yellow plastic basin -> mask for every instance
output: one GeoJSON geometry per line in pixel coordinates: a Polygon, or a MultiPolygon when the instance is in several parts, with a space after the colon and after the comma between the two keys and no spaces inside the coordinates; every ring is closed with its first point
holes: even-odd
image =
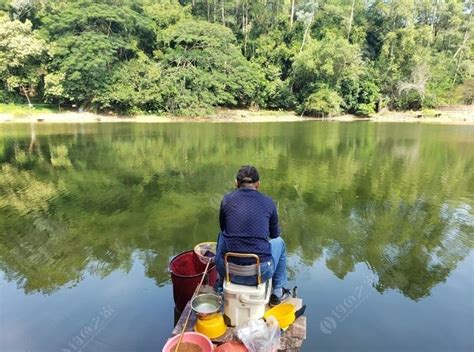
{"type": "Polygon", "coordinates": [[[284,303],[274,307],[270,309],[263,315],[266,320],[269,316],[274,316],[278,322],[281,329],[285,329],[294,322],[296,309],[294,305],[289,303],[284,303]]]}
{"type": "Polygon", "coordinates": [[[227,327],[224,321],[222,314],[215,314],[215,316],[205,320],[197,319],[194,329],[195,331],[205,335],[210,339],[214,339],[218,337],[223,335],[227,331],[227,327]]]}

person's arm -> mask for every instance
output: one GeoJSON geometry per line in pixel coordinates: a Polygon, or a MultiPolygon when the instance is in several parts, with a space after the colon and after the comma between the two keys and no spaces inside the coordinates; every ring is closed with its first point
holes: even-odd
{"type": "Polygon", "coordinates": [[[225,231],[225,226],[226,226],[225,222],[225,218],[224,207],[224,203],[225,199],[224,198],[221,202],[219,214],[219,220],[220,228],[222,232],[225,231]]]}
{"type": "Polygon", "coordinates": [[[278,220],[278,214],[277,209],[274,203],[273,204],[273,210],[270,217],[269,226],[270,238],[276,238],[280,236],[280,230],[278,220]]]}

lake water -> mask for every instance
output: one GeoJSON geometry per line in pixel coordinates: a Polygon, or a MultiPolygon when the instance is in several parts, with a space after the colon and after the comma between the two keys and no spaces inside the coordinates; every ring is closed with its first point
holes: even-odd
{"type": "Polygon", "coordinates": [[[283,236],[289,249],[289,287],[298,286],[299,293],[307,305],[308,329],[303,351],[474,351],[474,127],[411,124],[306,122],[255,124],[117,124],[66,125],[0,125],[0,351],[160,351],[174,323],[172,291],[167,266],[171,257],[203,241],[215,240],[218,229],[217,212],[222,195],[232,190],[236,170],[244,163],[257,165],[262,178],[261,191],[272,196],[278,205],[283,236]]]}

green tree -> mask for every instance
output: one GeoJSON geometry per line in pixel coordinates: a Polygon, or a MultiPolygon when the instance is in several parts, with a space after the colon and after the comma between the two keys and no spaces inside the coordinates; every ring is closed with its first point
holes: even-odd
{"type": "Polygon", "coordinates": [[[309,115],[326,117],[337,114],[341,111],[341,107],[343,100],[336,91],[332,90],[326,86],[318,87],[316,92],[312,94],[305,100],[304,105],[303,112],[309,115]]]}
{"type": "Polygon", "coordinates": [[[188,114],[195,114],[214,106],[248,106],[258,100],[261,83],[263,77],[257,65],[248,62],[238,49],[233,33],[222,25],[193,20],[183,20],[158,33],[160,50],[156,52],[156,57],[163,65],[163,76],[162,85],[166,111],[188,114]]]}
{"type": "MultiPolygon", "coordinates": [[[[346,39],[335,33],[329,33],[320,40],[312,40],[301,53],[297,55],[293,66],[294,74],[294,90],[301,104],[300,111],[321,104],[325,106],[319,113],[325,114],[339,112],[339,109],[335,109],[335,103],[339,102],[344,111],[355,113],[374,113],[375,103],[378,97],[378,90],[369,78],[367,70],[364,65],[360,48],[357,44],[352,44],[346,39]],[[322,92],[317,92],[322,88],[322,92]]],[[[314,110],[315,113],[320,110],[314,110]]]]}
{"type": "Polygon", "coordinates": [[[321,40],[315,40],[308,44],[308,47],[296,57],[293,67],[295,79],[294,87],[296,92],[304,96],[313,91],[315,86],[322,83],[336,89],[340,88],[342,81],[346,79],[358,79],[363,72],[363,63],[360,49],[357,45],[351,44],[345,39],[338,35],[330,33],[321,40]]]}
{"type": "Polygon", "coordinates": [[[61,99],[86,106],[90,105],[111,82],[109,73],[120,62],[132,59],[141,51],[152,52],[154,45],[154,25],[150,19],[142,16],[143,12],[140,8],[127,1],[121,1],[103,0],[99,2],[88,0],[82,0],[75,2],[69,2],[57,8],[43,18],[45,35],[51,40],[50,54],[51,58],[48,68],[46,95],[55,100],[61,99]]]}
{"type": "Polygon", "coordinates": [[[31,22],[27,21],[23,23],[17,20],[12,21],[6,16],[0,16],[0,81],[4,89],[8,91],[14,91],[26,98],[31,105],[30,98],[36,96],[38,92],[42,74],[42,63],[46,49],[46,41],[37,38],[35,31],[33,31],[31,22]]]}
{"type": "Polygon", "coordinates": [[[152,19],[155,23],[158,29],[165,29],[170,26],[175,24],[179,21],[183,19],[191,17],[191,11],[190,7],[184,7],[180,5],[177,1],[167,0],[158,1],[154,0],[144,1],[144,11],[145,15],[152,19]]]}
{"type": "Polygon", "coordinates": [[[383,94],[387,96],[391,107],[404,109],[409,108],[417,109],[427,106],[433,106],[449,99],[452,88],[462,82],[469,74],[470,59],[469,54],[473,43],[469,39],[472,28],[471,10],[464,9],[462,1],[450,0],[451,1],[434,2],[422,1],[415,3],[410,1],[398,2],[393,1],[386,3],[378,0],[371,6],[369,14],[378,16],[378,27],[380,34],[378,38],[380,54],[376,61],[380,79],[379,83],[383,94]]]}
{"type": "Polygon", "coordinates": [[[293,36],[288,26],[287,18],[280,16],[276,20],[273,30],[268,33],[259,35],[255,38],[249,39],[248,48],[247,52],[251,58],[252,61],[259,65],[265,76],[265,84],[262,93],[263,104],[268,107],[273,108],[294,108],[295,104],[295,99],[291,85],[292,64],[298,49],[293,40],[293,36]]]}
{"type": "Polygon", "coordinates": [[[100,104],[101,109],[114,109],[128,113],[145,112],[161,112],[163,105],[162,96],[163,92],[160,86],[161,72],[161,68],[159,64],[151,60],[144,54],[139,54],[137,58],[121,63],[116,67],[111,77],[110,82],[94,101],[100,104]]]}
{"type": "Polygon", "coordinates": [[[473,12],[471,3],[461,0],[376,0],[370,1],[348,0],[134,0],[0,0],[0,14],[27,26],[33,38],[37,29],[48,44],[48,59],[38,56],[16,67],[9,84],[2,76],[2,96],[20,100],[35,95],[35,99],[118,111],[162,111],[189,114],[206,112],[216,106],[245,107],[252,105],[274,109],[303,109],[307,100],[322,84],[342,98],[341,111],[367,115],[375,111],[380,97],[393,109],[417,109],[442,104],[469,101],[469,81],[473,75],[473,12]],[[142,103],[135,98],[127,99],[125,81],[120,74],[133,80],[139,70],[147,82],[139,89],[135,83],[133,90],[145,93],[147,103],[142,103]],[[159,89],[142,88],[159,81],[159,89]]]}
{"type": "Polygon", "coordinates": [[[8,1],[6,0],[0,0],[0,16],[5,15],[7,14],[8,10],[8,1]]]}

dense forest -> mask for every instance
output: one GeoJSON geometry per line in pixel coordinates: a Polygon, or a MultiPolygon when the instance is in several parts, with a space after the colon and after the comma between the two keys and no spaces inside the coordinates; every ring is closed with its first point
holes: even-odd
{"type": "Polygon", "coordinates": [[[37,104],[44,103],[96,111],[112,111],[122,113],[167,113],[183,115],[195,115],[208,112],[217,106],[295,110],[304,115],[324,115],[344,112],[367,115],[382,108],[397,109],[418,109],[435,107],[440,104],[472,104],[474,97],[473,61],[473,2],[457,0],[142,0],[0,0],[0,102],[37,104]]]}

